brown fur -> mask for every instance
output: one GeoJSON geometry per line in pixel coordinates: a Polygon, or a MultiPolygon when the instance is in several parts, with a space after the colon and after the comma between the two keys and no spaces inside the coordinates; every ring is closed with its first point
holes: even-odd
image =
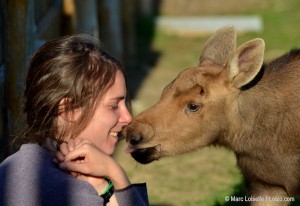
{"type": "MultiPolygon", "coordinates": [[[[126,139],[130,147],[134,149],[132,156],[141,163],[148,163],[163,157],[177,155],[210,145],[218,145],[223,146],[235,152],[239,166],[245,178],[250,194],[256,196],[290,197],[299,194],[300,190],[300,65],[300,50],[295,50],[263,66],[264,40],[256,39],[247,42],[236,49],[236,33],[233,27],[226,27],[216,32],[208,41],[204,47],[200,60],[199,67],[183,70],[177,78],[164,89],[161,99],[157,104],[141,113],[128,127],[125,132],[126,139]]],[[[284,202],[253,202],[253,205],[284,205],[284,202]]]]}

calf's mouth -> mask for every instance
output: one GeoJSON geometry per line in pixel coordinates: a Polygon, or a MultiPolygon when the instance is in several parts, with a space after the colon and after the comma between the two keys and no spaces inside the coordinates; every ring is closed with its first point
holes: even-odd
{"type": "Polygon", "coordinates": [[[160,152],[161,148],[160,144],[157,145],[152,147],[142,148],[134,148],[130,146],[127,147],[125,151],[125,152],[130,153],[133,158],[137,161],[142,164],[146,164],[151,163],[151,162],[159,159],[160,157],[160,152]]]}

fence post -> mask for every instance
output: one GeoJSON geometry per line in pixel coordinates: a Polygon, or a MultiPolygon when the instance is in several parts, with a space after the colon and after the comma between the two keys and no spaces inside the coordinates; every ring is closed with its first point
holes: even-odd
{"type": "Polygon", "coordinates": [[[81,0],[77,0],[75,1],[76,9],[76,33],[82,33],[91,35],[95,37],[99,36],[98,28],[97,13],[96,1],[94,0],[87,0],[83,1],[81,0]]]}
{"type": "Polygon", "coordinates": [[[122,35],[124,51],[123,53],[124,63],[128,68],[134,68],[137,66],[136,51],[137,51],[136,44],[136,37],[135,24],[136,26],[135,17],[135,7],[136,5],[131,1],[133,0],[122,0],[122,13],[121,11],[122,17],[122,35]]]}
{"type": "Polygon", "coordinates": [[[4,93],[5,99],[4,103],[6,122],[4,133],[4,140],[5,148],[3,148],[6,156],[10,153],[8,145],[14,136],[17,135],[17,130],[16,125],[22,126],[22,111],[21,100],[24,87],[24,82],[28,60],[34,49],[35,40],[34,9],[34,0],[10,0],[6,1],[5,30],[4,38],[5,40],[4,63],[5,67],[4,72],[4,93]]]}
{"type": "Polygon", "coordinates": [[[100,39],[103,43],[106,50],[123,62],[123,47],[122,34],[121,15],[120,0],[101,0],[103,1],[98,1],[99,5],[98,6],[98,14],[100,39]]]}

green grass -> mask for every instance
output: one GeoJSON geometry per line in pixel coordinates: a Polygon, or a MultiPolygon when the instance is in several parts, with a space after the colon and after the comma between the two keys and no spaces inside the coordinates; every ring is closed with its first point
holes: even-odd
{"type": "MultiPolygon", "coordinates": [[[[236,160],[233,153],[223,148],[204,148],[181,156],[162,159],[147,165],[140,165],[133,160],[129,155],[125,155],[122,151],[125,146],[124,142],[119,145],[116,157],[128,174],[132,182],[147,182],[149,197],[151,205],[197,206],[244,205],[240,203],[226,202],[224,198],[231,195],[242,196],[246,195],[242,176],[236,165],[236,160]]],[[[148,51],[141,51],[139,58],[145,63],[153,66],[140,87],[133,101],[133,110],[135,115],[157,102],[165,85],[175,78],[182,69],[196,65],[204,43],[209,36],[193,37],[182,37],[174,35],[168,35],[154,29],[146,28],[154,24],[148,18],[146,26],[143,24],[143,20],[140,20],[139,31],[142,36],[141,41],[146,39],[152,44],[146,48],[160,54],[156,62],[152,63],[153,59],[151,55],[148,51]],[[149,35],[154,38],[149,41],[149,35]]],[[[300,14],[298,10],[300,7],[300,1],[296,0],[283,1],[279,0],[252,0],[253,6],[248,9],[234,7],[230,10],[212,13],[215,14],[229,15],[242,14],[257,14],[262,16],[264,28],[261,33],[247,33],[238,35],[238,43],[239,45],[246,41],[259,37],[264,39],[266,43],[265,60],[268,61],[296,47],[300,47],[300,14]]],[[[140,42],[140,49],[143,49],[144,43],[140,42]]],[[[241,4],[241,0],[236,0],[236,4],[241,4]]],[[[205,1],[200,1],[203,7],[205,1]]],[[[161,12],[165,15],[168,13],[161,12]]]]}

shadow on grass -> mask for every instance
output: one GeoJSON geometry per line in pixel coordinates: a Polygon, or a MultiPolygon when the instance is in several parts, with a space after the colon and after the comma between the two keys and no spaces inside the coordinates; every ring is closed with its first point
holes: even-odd
{"type": "MultiPolygon", "coordinates": [[[[247,195],[247,190],[245,184],[242,182],[236,185],[235,185],[233,194],[232,194],[229,196],[223,197],[225,198],[223,199],[228,198],[226,202],[221,202],[217,201],[214,205],[215,206],[250,206],[251,201],[245,201],[245,197],[249,197],[248,193],[247,195]],[[237,201],[239,200],[244,200],[242,201],[237,201]]],[[[300,200],[299,198],[295,198],[295,201],[290,202],[289,206],[300,206],[300,200]]]]}

